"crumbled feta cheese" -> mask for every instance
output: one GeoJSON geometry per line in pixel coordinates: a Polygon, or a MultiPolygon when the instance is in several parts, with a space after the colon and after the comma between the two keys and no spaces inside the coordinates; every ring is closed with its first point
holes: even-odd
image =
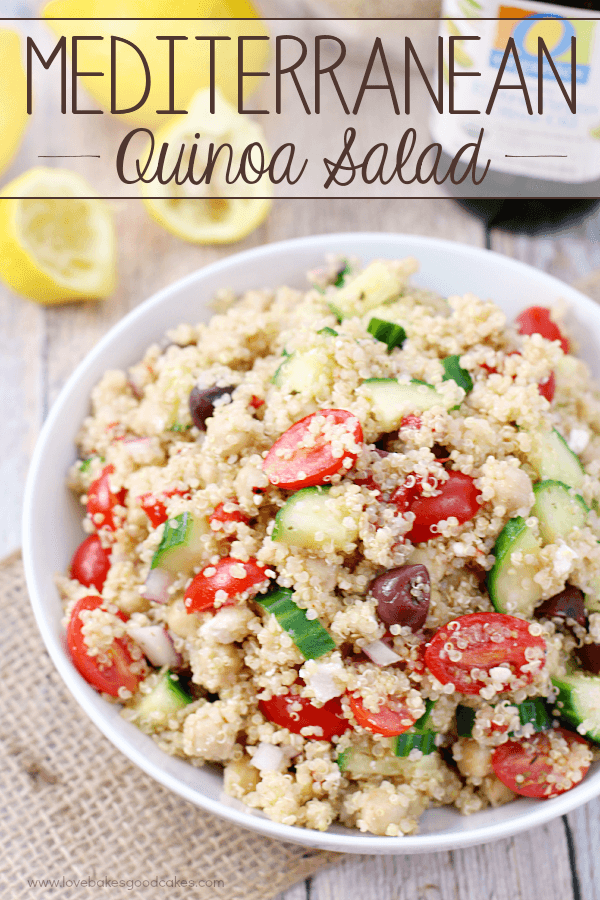
{"type": "Polygon", "coordinates": [[[577,428],[572,428],[567,441],[569,448],[576,454],[582,453],[586,448],[590,439],[590,434],[587,429],[577,428]]]}
{"type": "Polygon", "coordinates": [[[331,699],[344,693],[344,686],[338,683],[334,680],[334,676],[343,672],[343,665],[338,662],[316,663],[311,661],[300,670],[300,675],[304,679],[305,683],[314,693],[316,699],[320,702],[324,703],[331,699]]]}
{"type": "Polygon", "coordinates": [[[554,572],[557,577],[562,577],[568,574],[572,567],[572,562],[578,558],[578,554],[565,543],[561,543],[556,552],[553,562],[553,566],[554,572]]]}

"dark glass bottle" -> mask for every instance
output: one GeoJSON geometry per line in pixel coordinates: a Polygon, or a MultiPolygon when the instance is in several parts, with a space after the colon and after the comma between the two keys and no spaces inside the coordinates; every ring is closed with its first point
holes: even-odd
{"type": "MultiPolygon", "coordinates": [[[[459,202],[490,225],[515,231],[536,232],[563,228],[587,215],[600,201],[600,140],[596,140],[598,163],[596,176],[573,179],[573,175],[563,181],[556,175],[547,178],[547,161],[542,157],[530,163],[531,171],[527,174],[515,173],[491,167],[481,185],[477,186],[469,175],[459,186],[446,181],[445,187],[459,202]]],[[[546,7],[555,5],[561,8],[559,15],[565,8],[600,13],[600,0],[583,0],[579,2],[566,2],[562,0],[524,0],[523,4],[533,13],[551,13],[546,7]]],[[[501,8],[501,2],[494,4],[469,0],[445,0],[442,16],[448,16],[475,6],[489,16],[498,15],[493,7],[501,8]]],[[[600,67],[597,63],[589,74],[595,86],[595,96],[600,95],[600,67]]],[[[600,42],[600,20],[588,27],[593,29],[593,42],[600,42]]],[[[445,150],[442,157],[443,171],[449,166],[453,156],[445,150]]],[[[544,136],[541,132],[539,151],[544,152],[544,136]]],[[[458,179],[465,172],[464,166],[457,169],[458,179]]],[[[477,169],[477,178],[481,177],[483,170],[477,169]]],[[[433,128],[435,140],[440,139],[433,128]]],[[[596,150],[592,144],[590,155],[596,150]]],[[[476,33],[472,28],[468,33],[476,33]]]]}

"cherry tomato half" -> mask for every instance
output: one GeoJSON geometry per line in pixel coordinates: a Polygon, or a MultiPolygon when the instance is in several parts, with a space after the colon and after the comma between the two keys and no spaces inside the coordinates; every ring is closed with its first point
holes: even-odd
{"type": "Polygon", "coordinates": [[[239,509],[234,499],[218,504],[209,518],[209,523],[214,530],[222,530],[222,526],[231,523],[241,523],[248,524],[250,521],[249,517],[239,509]],[[234,510],[226,511],[224,507],[233,504],[237,507],[234,510]]]}
{"type": "Polygon", "coordinates": [[[94,586],[98,591],[101,592],[110,567],[110,552],[103,548],[99,538],[96,534],[92,534],[83,541],[76,550],[71,562],[70,573],[71,577],[88,587],[94,586]]]}
{"type": "Polygon", "coordinates": [[[585,740],[575,733],[560,728],[550,732],[538,732],[530,737],[509,741],[499,746],[492,755],[492,767],[499,780],[515,793],[527,797],[541,799],[555,797],[569,790],[583,779],[589,768],[589,763],[579,764],[573,751],[576,744],[588,744],[585,740]],[[553,743],[560,753],[560,759],[550,755],[553,743]],[[558,736],[566,741],[566,748],[554,739],[558,736]]]}
{"type": "Polygon", "coordinates": [[[436,537],[436,532],[432,529],[439,521],[454,517],[463,525],[476,514],[480,507],[478,499],[479,492],[476,488],[472,477],[461,472],[449,471],[447,480],[438,484],[436,496],[423,496],[423,485],[418,481],[412,486],[401,485],[392,495],[391,500],[401,512],[412,511],[416,517],[412,527],[406,537],[414,543],[426,542],[436,537]]]}
{"type": "Polygon", "coordinates": [[[358,450],[343,449],[340,455],[334,455],[331,438],[321,432],[317,433],[312,444],[308,446],[301,446],[311,441],[311,426],[320,417],[325,419],[325,429],[329,426],[344,426],[338,431],[346,431],[356,445],[362,444],[363,434],[359,420],[347,410],[339,409],[324,409],[310,415],[292,425],[275,443],[269,451],[263,463],[263,469],[272,484],[285,489],[293,490],[326,483],[333,475],[342,470],[347,472],[355,463],[358,455],[358,450]]]}
{"type": "Polygon", "coordinates": [[[260,700],[258,705],[260,710],[268,720],[297,734],[305,727],[319,728],[322,733],[311,735],[312,739],[330,741],[335,736],[342,735],[350,726],[348,719],[344,718],[340,699],[336,697],[328,701],[321,707],[316,707],[311,700],[290,692],[285,694],[276,696],[267,701],[260,700]]]}
{"type": "Polygon", "coordinates": [[[225,557],[219,560],[217,564],[208,566],[195,576],[185,592],[184,601],[188,613],[204,611],[213,608],[218,594],[225,595],[219,606],[233,605],[243,595],[250,598],[270,582],[264,565],[259,564],[255,558],[244,562],[234,558],[225,557]]]}
{"type": "Polygon", "coordinates": [[[471,672],[475,668],[488,672],[495,667],[505,666],[524,683],[530,683],[533,678],[532,670],[522,668],[532,661],[527,659],[526,651],[536,649],[540,650],[540,661],[545,653],[545,640],[540,636],[532,635],[529,630],[530,625],[528,621],[508,615],[492,612],[482,612],[463,616],[453,620],[438,630],[427,647],[425,653],[425,664],[430,671],[442,684],[453,683],[456,691],[466,694],[477,694],[486,684],[485,680],[473,679],[471,672]],[[450,652],[460,658],[450,659],[450,652]]]}
{"type": "Polygon", "coordinates": [[[403,733],[415,724],[416,718],[400,698],[391,697],[386,701],[385,705],[381,705],[379,711],[375,713],[366,708],[361,698],[350,695],[350,706],[353,714],[358,724],[371,732],[387,736],[395,736],[403,733]]]}
{"type": "Polygon", "coordinates": [[[562,333],[559,327],[552,320],[550,316],[550,310],[544,307],[535,306],[526,309],[517,316],[515,320],[518,328],[518,332],[523,335],[539,334],[544,338],[551,341],[559,340],[564,353],[569,353],[570,346],[568,340],[562,333]]]}
{"type": "Polygon", "coordinates": [[[110,487],[109,477],[114,471],[114,466],[108,465],[103,470],[100,476],[92,482],[87,492],[87,511],[96,527],[100,528],[105,526],[111,530],[115,530],[118,524],[115,520],[114,509],[117,505],[124,506],[127,492],[124,488],[116,494],[112,493],[110,487]]]}
{"type": "Polygon", "coordinates": [[[161,524],[167,520],[167,514],[166,505],[161,498],[162,497],[166,499],[175,496],[189,497],[189,491],[178,489],[174,489],[155,494],[150,492],[144,494],[139,497],[141,507],[148,517],[152,526],[156,528],[161,524]]]}
{"type": "Polygon", "coordinates": [[[538,387],[539,393],[551,403],[555,395],[556,383],[554,372],[551,372],[547,379],[544,381],[539,383],[538,387]]]}
{"type": "MultiPolygon", "coordinates": [[[[143,665],[139,667],[140,671],[132,672],[131,665],[134,661],[132,657],[126,639],[116,637],[109,648],[105,651],[110,660],[110,664],[102,664],[96,656],[90,656],[82,632],[82,622],[79,614],[84,610],[94,610],[101,606],[103,599],[97,596],[89,596],[81,599],[74,606],[67,628],[67,647],[74,665],[85,680],[98,691],[104,692],[116,697],[121,687],[135,693],[139,683],[147,674],[143,665]]],[[[121,613],[116,614],[123,622],[128,619],[121,613]]]]}

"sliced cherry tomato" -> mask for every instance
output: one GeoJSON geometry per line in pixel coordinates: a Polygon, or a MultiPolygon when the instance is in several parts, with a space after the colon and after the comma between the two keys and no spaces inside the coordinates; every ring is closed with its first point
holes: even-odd
{"type": "MultiPolygon", "coordinates": [[[[533,674],[530,668],[523,668],[533,661],[529,659],[527,651],[540,650],[540,661],[546,651],[544,638],[530,634],[530,622],[513,616],[492,612],[482,612],[462,616],[450,622],[438,630],[427,647],[425,654],[426,667],[442,684],[453,683],[456,691],[466,694],[477,694],[490,682],[475,678],[470,674],[474,668],[489,673],[491,669],[501,666],[507,668],[525,684],[532,682],[533,674]],[[450,653],[457,658],[450,659],[450,653]]],[[[506,690],[511,689],[507,683],[506,690]]]]}
{"type": "Polygon", "coordinates": [[[554,372],[551,372],[547,379],[544,381],[539,383],[538,388],[540,394],[551,403],[555,394],[556,382],[554,372]]]}
{"type": "Polygon", "coordinates": [[[414,414],[410,414],[404,417],[403,417],[400,423],[400,428],[411,428],[415,430],[420,430],[422,423],[422,421],[420,417],[414,414]]]}
{"type": "Polygon", "coordinates": [[[372,732],[386,736],[396,736],[408,730],[414,724],[417,719],[403,702],[401,698],[389,697],[384,705],[381,705],[379,711],[375,713],[366,708],[361,698],[350,695],[350,706],[353,714],[358,724],[372,732]]]}
{"type": "MultiPolygon", "coordinates": [[[[79,614],[84,610],[94,610],[101,606],[103,601],[100,596],[89,596],[81,599],[74,606],[67,628],[67,646],[74,665],[85,680],[98,691],[104,692],[116,697],[120,688],[125,688],[129,691],[135,692],[139,683],[147,673],[143,666],[139,666],[140,671],[131,672],[131,665],[134,661],[126,639],[116,637],[109,648],[105,651],[110,660],[109,664],[101,662],[97,656],[90,656],[82,632],[82,621],[79,614]]],[[[122,621],[127,621],[127,617],[120,612],[116,614],[122,621]]]]}
{"type": "Polygon", "coordinates": [[[250,406],[254,409],[259,409],[265,402],[264,400],[254,395],[252,395],[250,402],[250,406]]]}
{"type": "Polygon", "coordinates": [[[269,721],[275,724],[288,729],[293,733],[299,734],[302,729],[308,727],[320,728],[321,733],[309,736],[313,739],[329,741],[335,736],[342,735],[350,726],[348,719],[344,718],[340,699],[336,697],[328,701],[321,707],[316,707],[309,699],[290,692],[285,694],[276,696],[267,701],[260,700],[258,705],[260,710],[269,721]]]}
{"type": "Polygon", "coordinates": [[[523,335],[539,334],[546,339],[552,341],[556,340],[560,341],[564,353],[569,353],[570,346],[568,341],[556,323],[551,320],[549,308],[534,306],[524,310],[515,320],[518,327],[518,332],[523,335]]]}
{"type": "Polygon", "coordinates": [[[410,511],[416,515],[411,531],[405,536],[414,543],[426,542],[438,536],[432,526],[443,520],[454,516],[461,525],[470,520],[480,508],[478,497],[479,493],[472,477],[461,472],[450,471],[448,479],[438,484],[438,492],[436,496],[423,496],[423,486],[421,481],[410,482],[399,487],[391,497],[391,502],[395,504],[401,512],[410,511]]]}
{"type": "Polygon", "coordinates": [[[537,732],[529,738],[511,740],[499,746],[492,755],[492,766],[495,773],[502,783],[515,793],[526,797],[543,799],[557,796],[569,790],[583,779],[589,768],[589,764],[578,765],[572,751],[576,744],[588,744],[585,740],[575,733],[560,728],[550,732],[537,732]],[[568,746],[561,761],[550,755],[554,736],[563,737],[568,746]]]}
{"type": "Polygon", "coordinates": [[[222,600],[219,606],[233,605],[242,596],[251,597],[270,582],[265,567],[254,559],[243,562],[234,558],[227,557],[219,560],[216,565],[209,565],[196,575],[185,592],[184,601],[188,613],[199,612],[214,608],[215,600],[222,600]]]}
{"type": "Polygon", "coordinates": [[[231,523],[241,523],[248,524],[251,519],[236,506],[236,509],[229,511],[225,511],[225,505],[236,504],[234,499],[218,504],[209,518],[209,524],[213,526],[213,530],[221,530],[222,526],[231,523]]]}
{"type": "Polygon", "coordinates": [[[92,534],[79,545],[72,559],[70,571],[71,577],[88,587],[94,586],[100,593],[102,589],[108,572],[110,568],[110,552],[103,548],[99,538],[96,534],[92,534]]]}
{"type": "Polygon", "coordinates": [[[359,420],[347,410],[339,409],[323,409],[302,419],[289,428],[275,443],[269,451],[263,463],[263,469],[271,483],[285,489],[294,490],[306,487],[324,484],[340,471],[346,472],[355,464],[359,450],[344,449],[339,455],[334,455],[331,439],[320,431],[311,444],[311,426],[320,416],[326,420],[325,426],[343,426],[339,432],[346,431],[356,445],[362,444],[363,434],[359,420]]]}
{"type": "Polygon", "coordinates": [[[115,531],[117,524],[114,515],[114,508],[118,505],[124,506],[127,492],[124,488],[116,494],[112,493],[110,487],[109,477],[114,471],[114,466],[108,465],[103,470],[99,478],[92,482],[87,492],[87,512],[91,516],[93,524],[98,528],[105,527],[115,531]]]}
{"type": "Polygon", "coordinates": [[[162,497],[166,499],[175,496],[189,497],[189,491],[180,489],[174,489],[155,494],[150,492],[144,494],[139,497],[141,507],[148,517],[152,526],[156,528],[161,524],[167,520],[167,514],[166,505],[160,498],[162,497]]]}

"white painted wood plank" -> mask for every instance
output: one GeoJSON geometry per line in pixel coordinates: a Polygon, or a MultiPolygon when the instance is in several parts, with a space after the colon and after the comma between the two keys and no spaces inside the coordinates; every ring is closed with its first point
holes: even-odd
{"type": "MultiPolygon", "coordinates": [[[[345,900],[349,897],[359,897],[363,900],[474,900],[533,900],[538,897],[547,900],[571,900],[573,895],[565,834],[561,819],[516,838],[451,853],[384,857],[354,856],[345,858],[337,865],[316,874],[311,881],[310,900],[345,900]]],[[[287,891],[279,900],[293,900],[287,891]]]]}
{"type": "Polygon", "coordinates": [[[575,811],[568,816],[573,838],[575,862],[582,900],[600,900],[600,856],[598,850],[598,837],[600,833],[600,801],[596,800],[575,811]]]}

